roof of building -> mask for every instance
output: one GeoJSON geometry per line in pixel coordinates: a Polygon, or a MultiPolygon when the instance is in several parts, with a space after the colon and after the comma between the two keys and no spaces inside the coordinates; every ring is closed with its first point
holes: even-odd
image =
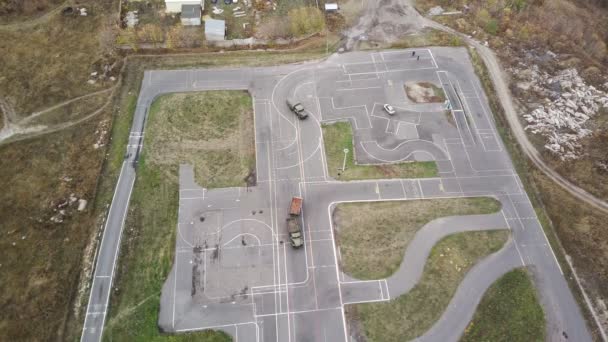
{"type": "Polygon", "coordinates": [[[205,33],[208,34],[212,34],[219,35],[223,37],[225,34],[225,20],[207,19],[205,21],[205,33]]]}
{"type": "Polygon", "coordinates": [[[325,10],[338,10],[339,8],[337,3],[326,3],[325,6],[325,10]]]}
{"type": "Polygon", "coordinates": [[[201,16],[201,6],[199,5],[191,5],[183,4],[182,7],[181,14],[181,18],[186,18],[190,19],[195,18],[200,18],[201,16]]]}

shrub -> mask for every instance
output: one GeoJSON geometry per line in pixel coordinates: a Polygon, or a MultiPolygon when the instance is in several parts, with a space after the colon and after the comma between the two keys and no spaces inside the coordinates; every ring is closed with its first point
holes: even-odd
{"type": "Polygon", "coordinates": [[[498,24],[497,20],[493,19],[490,19],[486,24],[484,28],[486,32],[491,33],[489,34],[496,35],[498,32],[498,24]]]}
{"type": "Polygon", "coordinates": [[[290,24],[290,30],[292,35],[297,37],[322,31],[325,27],[325,23],[323,13],[319,9],[312,7],[303,7],[299,8],[293,9],[288,12],[288,16],[290,24]]]}

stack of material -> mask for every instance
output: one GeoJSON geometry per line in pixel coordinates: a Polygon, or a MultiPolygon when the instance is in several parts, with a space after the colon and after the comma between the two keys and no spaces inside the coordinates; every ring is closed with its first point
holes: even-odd
{"type": "Polygon", "coordinates": [[[546,137],[549,142],[544,147],[564,160],[569,159],[575,159],[579,157],[578,149],[580,148],[579,140],[591,134],[591,130],[587,128],[587,122],[596,115],[602,107],[608,108],[608,93],[586,84],[575,68],[562,70],[554,76],[544,73],[533,72],[529,73],[532,77],[528,86],[537,92],[547,94],[551,99],[545,98],[543,103],[530,113],[523,115],[528,124],[526,128],[534,134],[540,134],[546,137]]]}
{"type": "Polygon", "coordinates": [[[135,27],[138,23],[139,20],[137,14],[139,13],[136,11],[128,11],[126,15],[124,20],[127,26],[127,27],[131,28],[135,27]]]}

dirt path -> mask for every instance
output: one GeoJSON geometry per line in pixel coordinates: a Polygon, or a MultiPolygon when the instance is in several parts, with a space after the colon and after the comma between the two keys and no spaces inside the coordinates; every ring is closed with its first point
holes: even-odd
{"type": "Polygon", "coordinates": [[[15,31],[21,29],[26,29],[31,28],[39,24],[46,22],[50,19],[56,14],[60,12],[69,1],[65,1],[42,15],[38,17],[28,20],[24,21],[20,21],[13,23],[8,24],[0,25],[0,31],[4,30],[5,31],[15,31]]]}
{"type": "Polygon", "coordinates": [[[25,125],[35,118],[41,115],[49,112],[53,110],[80,100],[81,100],[100,94],[113,91],[116,87],[116,84],[114,86],[77,97],[60,103],[47,108],[41,111],[35,112],[20,120],[17,124],[20,125],[25,125]]]}
{"type": "Polygon", "coordinates": [[[349,50],[355,48],[357,42],[361,40],[370,40],[387,43],[391,43],[396,41],[405,34],[419,32],[424,27],[424,18],[417,13],[410,0],[369,0],[356,25],[344,32],[347,39],[344,49],[349,50]]]}

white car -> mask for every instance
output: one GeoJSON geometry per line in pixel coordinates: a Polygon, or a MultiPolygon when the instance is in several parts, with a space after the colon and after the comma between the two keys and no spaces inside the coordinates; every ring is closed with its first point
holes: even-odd
{"type": "Polygon", "coordinates": [[[390,115],[394,115],[396,112],[394,108],[390,105],[385,103],[383,107],[386,112],[390,115]]]}

